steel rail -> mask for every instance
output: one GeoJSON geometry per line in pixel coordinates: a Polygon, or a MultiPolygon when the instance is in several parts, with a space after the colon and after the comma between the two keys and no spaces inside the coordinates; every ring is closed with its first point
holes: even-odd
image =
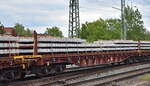
{"type": "Polygon", "coordinates": [[[83,81],[75,83],[67,84],[65,85],[72,86],[80,86],[84,85],[89,86],[102,86],[103,84],[115,81],[115,80],[124,79],[128,77],[135,76],[146,73],[150,71],[150,66],[149,68],[141,69],[135,71],[125,72],[127,73],[122,73],[110,76],[107,77],[99,78],[88,80],[83,81]]]}
{"type": "MultiPolygon", "coordinates": [[[[39,79],[27,81],[16,83],[9,85],[7,86],[55,86],[68,85],[66,86],[71,85],[80,85],[81,83],[85,83],[84,84],[91,81],[91,80],[95,80],[98,79],[102,80],[102,78],[109,77],[114,75],[123,74],[128,72],[135,71],[148,68],[150,67],[150,64],[148,63],[135,63],[137,64],[123,65],[119,66],[115,67],[116,66],[112,67],[98,68],[98,67],[94,69],[91,69],[83,71],[78,71],[68,72],[63,74],[50,77],[46,77],[39,79]]],[[[91,86],[90,84],[89,86],[91,86]]]]}
{"type": "MultiPolygon", "coordinates": [[[[43,78],[35,77],[33,76],[35,75],[31,76],[33,75],[29,75],[29,77],[22,80],[18,80],[13,82],[8,83],[8,86],[23,86],[21,85],[26,86],[31,85],[32,81],[34,83],[39,82],[38,80],[45,79],[46,80],[50,80],[50,82],[54,82],[58,80],[57,79],[59,79],[60,77],[69,76],[75,75],[80,73],[81,72],[88,71],[92,71],[105,68],[105,67],[110,68],[114,66],[111,66],[107,67],[109,65],[97,65],[97,66],[81,67],[69,68],[65,70],[65,71],[61,73],[51,74],[47,76],[41,77],[43,78]],[[50,79],[54,79],[54,78],[57,80],[54,81],[50,79]],[[26,84],[28,85],[25,85],[26,84]]],[[[32,86],[36,86],[38,85],[34,85],[32,86]]]]}
{"type": "MultiPolygon", "coordinates": [[[[129,77],[129,74],[128,73],[133,72],[130,74],[130,76],[134,74],[134,75],[140,73],[142,73],[150,71],[150,65],[149,63],[147,64],[137,64],[125,66],[122,66],[109,69],[103,70],[99,70],[91,73],[91,72],[84,73],[77,76],[73,76],[65,78],[64,78],[58,82],[55,82],[42,85],[43,86],[81,86],[79,85],[84,86],[82,85],[86,86],[84,85],[89,86],[93,86],[97,84],[101,84],[109,82],[118,78],[113,78],[112,76],[125,74],[127,73],[128,75],[129,77]],[[96,80],[99,79],[99,81],[96,80]],[[110,78],[107,77],[112,77],[110,78]],[[59,82],[60,82],[61,82],[60,84],[59,82]],[[63,83],[62,85],[62,81],[63,83]],[[93,82],[94,81],[96,82],[93,82]]],[[[120,78],[123,77],[122,75],[121,77],[120,75],[120,78]]],[[[127,76],[127,75],[123,75],[125,76],[124,77],[127,76]]]]}

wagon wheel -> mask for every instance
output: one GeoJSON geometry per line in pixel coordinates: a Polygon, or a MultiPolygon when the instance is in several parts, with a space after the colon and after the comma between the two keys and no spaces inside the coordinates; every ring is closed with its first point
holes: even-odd
{"type": "Polygon", "coordinates": [[[51,74],[53,74],[58,73],[62,71],[62,69],[61,65],[53,65],[49,66],[50,75],[51,74]]]}
{"type": "Polygon", "coordinates": [[[2,75],[4,79],[5,80],[10,81],[23,78],[25,77],[25,73],[22,71],[18,69],[19,70],[10,70],[4,71],[3,75],[2,75]]]}
{"type": "Polygon", "coordinates": [[[54,66],[50,66],[52,67],[49,67],[50,74],[52,74],[56,73],[56,67],[54,66]]]}
{"type": "Polygon", "coordinates": [[[15,79],[24,79],[26,74],[24,71],[20,70],[16,70],[15,73],[15,79]]]}
{"type": "Polygon", "coordinates": [[[55,69],[57,73],[58,72],[59,74],[59,72],[63,72],[65,68],[65,66],[63,65],[56,65],[55,69]]]}
{"type": "Polygon", "coordinates": [[[45,66],[40,69],[43,71],[41,71],[43,74],[48,75],[50,72],[48,66],[45,66]]]}
{"type": "Polygon", "coordinates": [[[44,76],[49,74],[50,72],[48,68],[48,66],[41,66],[43,67],[36,68],[36,75],[39,76],[44,76]]]}
{"type": "Polygon", "coordinates": [[[26,74],[25,72],[21,72],[20,77],[20,79],[24,79],[26,74]]]}
{"type": "Polygon", "coordinates": [[[3,79],[7,81],[11,81],[15,80],[15,72],[12,70],[7,70],[9,71],[4,71],[3,75],[3,79]]]}

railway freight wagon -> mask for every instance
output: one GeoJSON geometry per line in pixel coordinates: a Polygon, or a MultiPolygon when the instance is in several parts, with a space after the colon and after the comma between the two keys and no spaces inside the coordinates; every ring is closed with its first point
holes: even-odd
{"type": "Polygon", "coordinates": [[[38,37],[36,33],[35,32],[34,37],[18,37],[0,36],[0,79],[3,80],[11,80],[23,78],[28,74],[36,74],[37,76],[41,76],[53,73],[62,72],[66,69],[66,65],[73,64],[83,67],[99,65],[106,64],[110,64],[129,63],[146,61],[150,60],[149,56],[150,54],[150,41],[139,41],[125,40],[103,41],[99,41],[92,43],[88,43],[84,40],[79,39],[75,38],[62,38],[42,37],[38,37]]]}

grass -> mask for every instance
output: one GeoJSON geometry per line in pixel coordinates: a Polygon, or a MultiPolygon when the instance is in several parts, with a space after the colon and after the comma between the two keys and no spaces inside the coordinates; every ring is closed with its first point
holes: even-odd
{"type": "Polygon", "coordinates": [[[142,80],[150,81],[150,74],[146,74],[141,77],[139,78],[142,80]]]}

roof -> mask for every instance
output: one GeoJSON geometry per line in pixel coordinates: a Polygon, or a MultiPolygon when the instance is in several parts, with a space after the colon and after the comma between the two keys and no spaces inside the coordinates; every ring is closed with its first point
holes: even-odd
{"type": "Polygon", "coordinates": [[[6,35],[9,35],[16,36],[15,29],[12,27],[4,27],[3,30],[4,30],[6,35]]]}
{"type": "Polygon", "coordinates": [[[13,31],[16,30],[12,27],[4,27],[4,30],[7,31],[13,31]]]}

